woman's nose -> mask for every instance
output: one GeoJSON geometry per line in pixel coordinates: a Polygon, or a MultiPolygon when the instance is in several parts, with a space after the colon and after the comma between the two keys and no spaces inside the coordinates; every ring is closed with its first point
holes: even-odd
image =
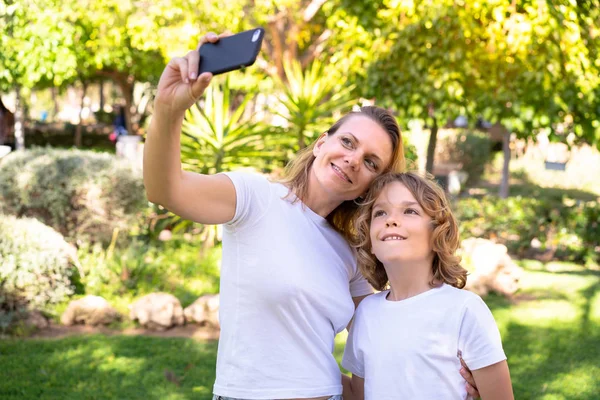
{"type": "Polygon", "coordinates": [[[345,163],[349,165],[351,168],[355,169],[359,163],[359,159],[358,155],[354,154],[348,154],[344,159],[345,163]]]}

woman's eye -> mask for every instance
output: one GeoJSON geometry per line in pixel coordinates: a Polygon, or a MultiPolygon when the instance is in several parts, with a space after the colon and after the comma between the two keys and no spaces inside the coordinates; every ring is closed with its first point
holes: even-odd
{"type": "Polygon", "coordinates": [[[410,208],[406,209],[405,212],[406,214],[419,215],[419,212],[418,214],[417,210],[410,208]]]}
{"type": "Polygon", "coordinates": [[[342,137],[341,140],[342,144],[346,147],[352,147],[352,142],[349,138],[345,137],[342,137]]]}
{"type": "Polygon", "coordinates": [[[366,159],[365,162],[367,166],[375,171],[379,170],[378,169],[378,166],[374,161],[370,159],[366,159]]]}

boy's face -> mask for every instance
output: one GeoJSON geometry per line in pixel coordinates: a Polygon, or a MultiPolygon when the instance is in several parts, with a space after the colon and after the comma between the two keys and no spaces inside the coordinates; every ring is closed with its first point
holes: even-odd
{"type": "Polygon", "coordinates": [[[370,235],[373,254],[384,264],[395,263],[420,262],[434,259],[431,243],[432,231],[431,217],[425,213],[410,191],[401,182],[394,182],[387,185],[376,200],[371,214],[370,235]]]}

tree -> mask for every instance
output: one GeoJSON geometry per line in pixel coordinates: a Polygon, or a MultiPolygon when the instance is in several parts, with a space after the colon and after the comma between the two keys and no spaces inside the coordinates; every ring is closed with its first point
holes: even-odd
{"type": "MultiPolygon", "coordinates": [[[[575,3],[566,3],[557,7],[554,2],[541,2],[519,6],[515,3],[489,3],[487,9],[480,11],[482,20],[486,20],[485,29],[479,36],[483,41],[469,55],[479,63],[475,77],[465,90],[476,111],[490,121],[508,128],[504,135],[504,170],[500,191],[500,197],[508,197],[508,165],[510,158],[507,135],[512,131],[520,137],[532,137],[542,129],[548,131],[552,140],[565,142],[568,134],[572,132],[582,140],[600,146],[600,129],[594,125],[600,114],[596,94],[600,87],[599,67],[593,59],[598,53],[598,41],[584,39],[593,33],[585,15],[586,9],[575,3]]],[[[599,15],[596,7],[586,12],[599,15]]]]}
{"type": "Polygon", "coordinates": [[[468,104],[464,96],[463,82],[472,67],[465,62],[466,45],[464,39],[465,26],[471,22],[463,19],[450,0],[432,3],[401,3],[393,13],[388,9],[386,28],[381,31],[375,45],[378,49],[363,78],[367,88],[366,97],[373,97],[379,102],[394,107],[405,124],[411,119],[424,120],[430,129],[430,136],[427,154],[427,171],[432,173],[438,128],[447,121],[468,113],[468,104]]]}
{"type": "MultiPolygon", "coordinates": [[[[549,129],[555,139],[566,136],[560,132],[573,132],[583,140],[598,144],[598,97],[599,79],[597,58],[599,42],[594,24],[600,14],[597,1],[568,2],[556,7],[555,2],[520,3],[491,0],[473,3],[446,0],[434,3],[402,3],[395,7],[388,7],[378,14],[387,21],[379,39],[375,39],[376,56],[364,77],[369,95],[396,107],[405,118],[430,119],[431,135],[428,153],[428,171],[433,165],[432,154],[435,147],[435,133],[439,122],[461,115],[480,116],[493,123],[500,124],[521,137],[531,137],[542,129],[549,129]]],[[[507,195],[507,185],[501,194],[507,195]]],[[[391,0],[387,4],[397,3],[391,0]]]]}
{"type": "MultiPolygon", "coordinates": [[[[77,78],[84,83],[101,78],[109,78],[119,86],[124,97],[126,128],[131,134],[135,131],[132,120],[139,118],[134,107],[134,86],[136,82],[157,82],[165,65],[165,59],[161,51],[161,42],[156,21],[150,15],[154,8],[146,8],[147,3],[139,0],[109,0],[101,2],[90,0],[77,0],[64,7],[70,9],[66,20],[77,29],[76,44],[74,48],[80,73],[77,78]]],[[[169,18],[163,18],[162,23],[168,23],[169,18]]]]}
{"type": "Polygon", "coordinates": [[[15,117],[15,137],[17,150],[25,147],[25,139],[23,131],[23,115],[21,99],[22,88],[31,89],[35,87],[59,86],[73,79],[77,73],[77,63],[75,55],[71,50],[73,44],[74,30],[64,19],[65,13],[55,2],[50,0],[32,1],[8,1],[0,3],[0,30],[5,33],[0,36],[0,91],[16,90],[17,98],[15,117]]]}

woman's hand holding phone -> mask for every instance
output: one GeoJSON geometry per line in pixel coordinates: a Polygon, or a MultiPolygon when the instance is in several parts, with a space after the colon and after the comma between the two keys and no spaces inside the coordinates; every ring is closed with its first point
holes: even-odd
{"type": "MultiPolygon", "coordinates": [[[[157,107],[166,107],[166,111],[173,114],[171,116],[183,116],[186,110],[192,106],[200,97],[209,84],[212,78],[212,74],[209,71],[197,76],[199,60],[199,51],[190,51],[185,57],[177,57],[170,60],[162,74],[159,81],[155,103],[157,107]]],[[[198,46],[198,50],[201,45],[208,42],[215,43],[222,37],[231,36],[230,32],[219,35],[211,32],[203,36],[198,46]]]]}

